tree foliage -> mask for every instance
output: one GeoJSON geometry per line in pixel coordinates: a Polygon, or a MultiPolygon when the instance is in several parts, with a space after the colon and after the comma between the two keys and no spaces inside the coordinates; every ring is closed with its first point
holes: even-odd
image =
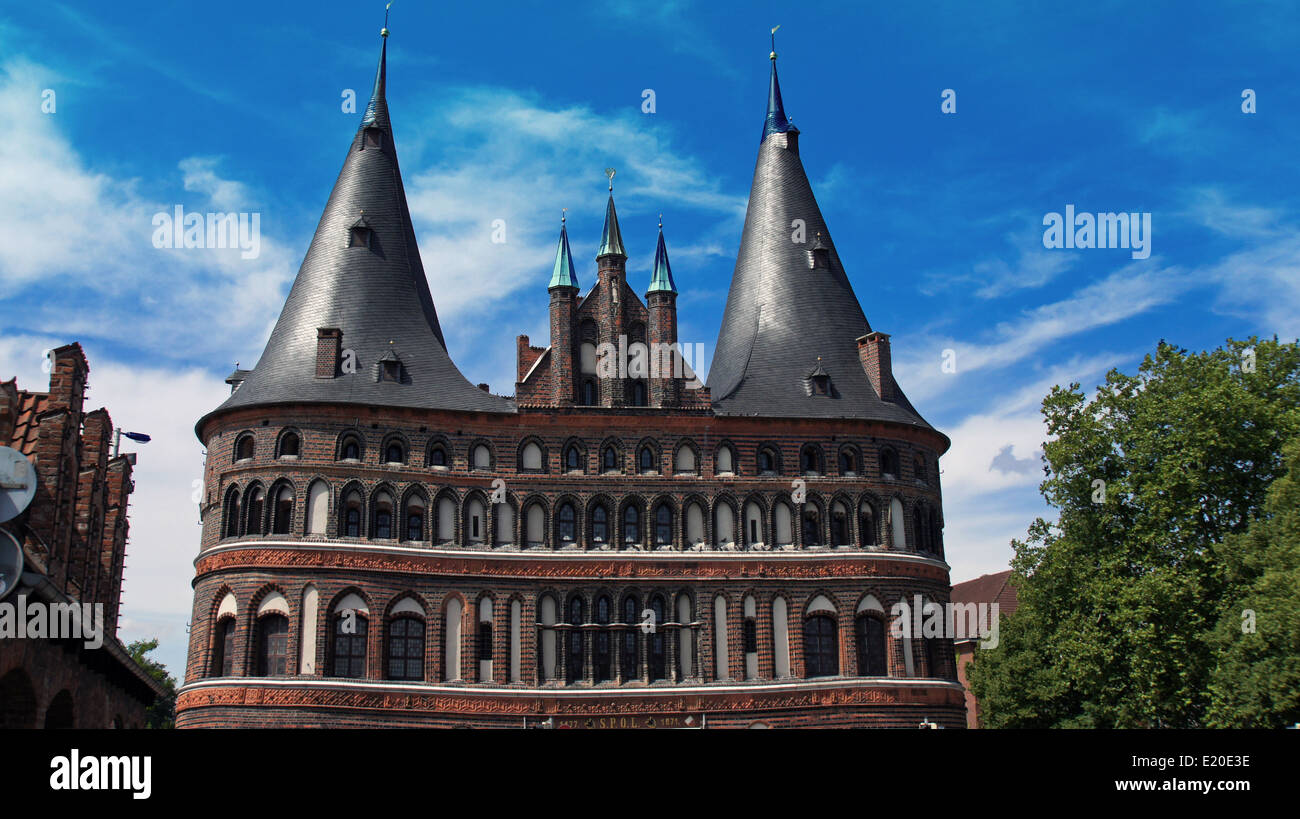
{"type": "Polygon", "coordinates": [[[174,727],[176,692],[176,680],[167,670],[165,665],[146,656],[158,647],[159,641],[154,638],[147,640],[137,640],[127,644],[127,651],[141,667],[163,686],[165,692],[148,708],[146,716],[146,728],[156,728],[169,729],[174,727]]]}
{"type": "MultiPolygon", "coordinates": [[[[1265,546],[1288,531],[1259,521],[1271,513],[1264,502],[1270,488],[1287,470],[1283,446],[1300,432],[1300,346],[1252,339],[1194,355],[1162,341],[1131,376],[1113,369],[1090,401],[1076,384],[1054,388],[1042,404],[1050,441],[1044,444],[1045,476],[1039,491],[1060,514],[1057,521],[1035,520],[1025,541],[1014,541],[1013,579],[1020,600],[1017,612],[1002,624],[1000,647],[979,653],[969,675],[989,727],[1190,727],[1211,724],[1244,724],[1243,714],[1265,702],[1281,705],[1269,681],[1256,680],[1255,706],[1212,692],[1211,677],[1225,690],[1259,673],[1260,644],[1228,639],[1233,616],[1240,632],[1242,599],[1257,592],[1261,612],[1284,601],[1276,588],[1287,579],[1263,571],[1265,546]],[[1236,659],[1229,667],[1221,655],[1231,648],[1236,659]],[[1268,578],[1268,589],[1252,590],[1268,578]]],[[[1289,635],[1277,632],[1277,646],[1289,635]]]]}

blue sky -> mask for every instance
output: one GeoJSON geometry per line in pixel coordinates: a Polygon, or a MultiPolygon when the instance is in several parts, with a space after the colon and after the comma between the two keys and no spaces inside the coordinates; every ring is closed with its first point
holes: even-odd
{"type": "MultiPolygon", "coordinates": [[[[800,151],[839,251],[872,327],[892,334],[896,377],[922,414],[954,440],[943,461],[947,550],[955,582],[1004,567],[1030,519],[1041,512],[1037,452],[1045,435],[1037,406],[1052,384],[1079,381],[1091,388],[1112,365],[1131,371],[1160,338],[1198,350],[1237,336],[1300,334],[1300,194],[1290,136],[1300,131],[1300,90],[1293,67],[1300,21],[1292,3],[1093,3],[1071,9],[1013,3],[850,4],[708,3],[430,4],[396,0],[390,25],[389,104],[423,259],[453,357],[471,380],[511,392],[515,333],[546,343],[546,293],[560,208],[566,207],[580,282],[592,283],[608,165],[619,169],[616,191],[632,281],[647,280],[661,211],[678,288],[682,341],[714,345],[738,243],[766,100],[768,29],[776,23],[785,108],[803,132],[800,151]],[[1073,203],[1079,211],[1151,212],[1151,258],[1134,260],[1126,249],[1044,249],[1042,218],[1073,203]],[[957,113],[940,113],[941,91],[956,90],[957,113]],[[506,219],[507,243],[490,242],[492,220],[506,219]],[[1245,88],[1256,91],[1257,114],[1241,112],[1245,88]],[[940,371],[944,349],[956,351],[956,373],[940,371]],[[642,113],[643,89],[654,89],[656,112],[642,113]]],[[[365,100],[377,59],[383,2],[229,3],[208,10],[182,3],[11,3],[0,21],[0,335],[0,377],[43,389],[42,350],[79,339],[91,358],[91,404],[107,406],[121,425],[155,435],[140,451],[121,637],[160,636],[162,660],[182,671],[198,525],[191,493],[203,460],[191,424],[225,395],[224,375],[258,358],[360,119],[341,110],[346,88],[365,100]],[[154,249],[151,217],[175,208],[260,213],[261,254],[247,261],[235,251],[154,249]],[[55,111],[42,112],[43,90],[54,91],[55,111]]]]}

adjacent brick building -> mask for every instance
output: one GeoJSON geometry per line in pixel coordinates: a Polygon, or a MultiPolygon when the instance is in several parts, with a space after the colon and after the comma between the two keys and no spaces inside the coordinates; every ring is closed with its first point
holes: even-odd
{"type": "Polygon", "coordinates": [[[231,374],[231,398],[196,424],[207,453],[202,543],[197,563],[187,681],[178,699],[178,726],[401,726],[916,726],[924,720],[961,728],[966,714],[950,641],[893,638],[885,616],[899,598],[948,601],[938,460],[950,442],[922,419],[893,380],[887,335],[872,330],[848,281],[799,159],[798,132],[785,117],[772,54],[769,103],[741,246],[707,386],[675,358],[677,293],[662,227],[644,300],[626,274],[627,255],[611,189],[593,283],[584,296],[563,224],[550,280],[550,339],[545,347],[517,337],[518,379],[510,398],[469,383],[449,357],[411,226],[385,96],[386,38],[372,97],[279,320],[256,367],[231,374]]]}
{"type": "MultiPolygon", "coordinates": [[[[955,604],[965,604],[984,605],[997,604],[999,617],[1005,617],[1015,612],[1018,607],[1018,600],[1015,588],[1010,581],[1012,570],[1006,570],[954,585],[951,592],[951,601],[955,604]]],[[[968,668],[982,639],[975,637],[969,637],[955,641],[957,677],[965,690],[967,724],[968,728],[979,728],[979,713],[978,701],[969,687],[968,668]]]]}
{"type": "Polygon", "coordinates": [[[103,606],[103,646],[88,649],[80,639],[0,638],[0,728],[66,727],[93,728],[144,726],[146,710],[161,692],[160,685],[132,660],[116,636],[128,529],[127,506],[132,489],[133,455],[114,456],[110,451],[114,428],[107,409],[83,409],[89,368],[80,345],[75,343],[52,350],[49,392],[19,390],[15,379],[0,383],[0,443],[22,452],[33,466],[38,479],[36,495],[24,512],[0,525],[23,546],[24,570],[18,587],[3,602],[15,606],[20,597],[28,604],[98,604],[103,606]]]}

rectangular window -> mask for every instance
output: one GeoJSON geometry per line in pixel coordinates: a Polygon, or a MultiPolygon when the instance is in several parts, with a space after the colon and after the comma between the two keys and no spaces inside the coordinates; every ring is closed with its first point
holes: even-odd
{"type": "Polygon", "coordinates": [[[743,644],[745,653],[752,653],[757,652],[757,644],[756,621],[752,618],[748,618],[744,621],[743,634],[743,644]]]}

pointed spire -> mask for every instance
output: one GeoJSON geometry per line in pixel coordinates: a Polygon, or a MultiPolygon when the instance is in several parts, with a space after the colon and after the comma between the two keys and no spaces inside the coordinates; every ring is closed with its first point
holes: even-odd
{"type": "Polygon", "coordinates": [[[571,287],[577,289],[579,285],[577,280],[567,235],[566,218],[562,209],[562,227],[559,239],[552,277],[548,286],[548,290],[558,287],[571,287]]]}
{"type": "MultiPolygon", "coordinates": [[[[386,100],[386,48],[389,31],[387,27],[388,13],[386,9],[385,24],[381,32],[382,42],[381,53],[372,92],[362,123],[363,127],[374,125],[387,126],[388,115],[386,100]]],[[[391,7],[391,2],[387,5],[391,7]]]]}
{"type": "Polygon", "coordinates": [[[677,293],[672,275],[663,234],[662,215],[660,215],[658,239],[651,282],[646,294],[661,292],[677,293]]]}
{"type": "Polygon", "coordinates": [[[467,380],[449,356],[419,252],[404,189],[385,95],[386,26],[374,91],[362,122],[351,139],[344,161],[281,312],[257,364],[218,412],[237,407],[292,402],[316,402],[498,412],[514,411],[509,401],[483,391],[467,380]],[[330,327],[358,367],[341,374],[318,376],[321,330],[330,327]],[[400,351],[401,379],[384,379],[383,370],[400,351]]]}
{"type": "Polygon", "coordinates": [[[762,135],[762,139],[773,133],[786,133],[792,126],[785,114],[779,86],[776,63],[777,55],[775,49],[775,31],[780,27],[779,25],[771,29],[772,41],[772,50],[770,54],[771,66],[769,93],[766,117],[762,135]]]}
{"type": "Polygon", "coordinates": [[[601,241],[597,256],[598,259],[605,256],[619,256],[626,259],[626,253],[623,245],[612,193],[613,185],[613,178],[616,172],[613,168],[606,168],[606,174],[609,179],[609,196],[601,241]]]}
{"type": "Polygon", "coordinates": [[[894,401],[883,400],[865,371],[858,340],[872,332],[815,198],[795,142],[796,129],[784,117],[773,64],[768,116],[754,171],[740,245],[707,382],[715,412],[720,415],[813,418],[859,418],[928,426],[900,393],[894,401]],[[835,379],[817,401],[810,401],[810,375],[835,379]],[[805,224],[807,241],[791,241],[790,224],[796,218],[805,224]]]}

